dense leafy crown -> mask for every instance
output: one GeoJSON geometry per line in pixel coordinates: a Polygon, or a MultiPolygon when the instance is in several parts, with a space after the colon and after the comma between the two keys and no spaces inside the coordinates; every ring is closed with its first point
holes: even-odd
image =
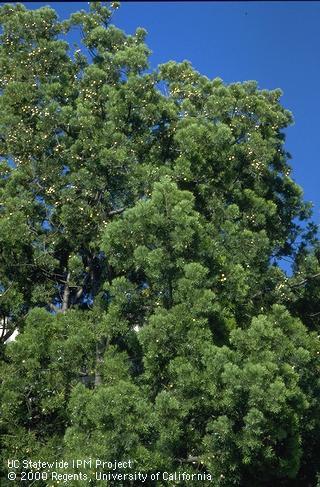
{"type": "MultiPolygon", "coordinates": [[[[211,80],[195,71],[189,62],[170,62],[150,71],[144,30],[140,28],[130,37],[110,23],[118,4],[90,3],[89,11],[78,12],[62,23],[50,7],[29,10],[19,3],[0,7],[0,235],[1,405],[0,424],[3,464],[7,458],[59,459],[97,457],[108,461],[134,459],[134,469],[147,473],[156,471],[203,472],[212,477],[201,485],[232,486],[316,486],[319,468],[319,342],[320,252],[314,225],[309,222],[310,206],[303,201],[301,189],[292,178],[282,131],[292,122],[291,114],[280,105],[281,90],[259,90],[256,81],[226,85],[218,78],[211,80]],[[282,258],[292,262],[292,273],[286,274],[279,265],[282,258]],[[79,33],[79,46],[68,43],[70,30],[79,33]],[[18,331],[18,339],[7,341],[18,331]]],[[[185,481],[158,481],[158,485],[185,485],[185,481]]],[[[9,485],[4,471],[2,485],[9,485]]]]}

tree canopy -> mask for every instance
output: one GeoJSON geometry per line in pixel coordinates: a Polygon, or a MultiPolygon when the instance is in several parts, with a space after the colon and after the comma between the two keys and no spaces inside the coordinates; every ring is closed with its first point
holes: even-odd
{"type": "MultiPolygon", "coordinates": [[[[256,81],[226,84],[219,78],[211,79],[198,73],[189,62],[168,62],[151,71],[148,62],[149,52],[142,27],[130,36],[111,24],[118,3],[91,2],[88,10],[72,14],[69,19],[61,22],[50,6],[31,10],[19,3],[0,7],[0,312],[1,411],[0,416],[2,486],[13,485],[7,478],[7,459],[33,458],[46,461],[90,457],[110,461],[134,460],[132,471],[151,472],[204,473],[212,477],[201,485],[256,487],[276,485],[286,487],[319,486],[320,371],[320,248],[310,204],[304,201],[303,193],[292,177],[284,131],[292,122],[292,114],[280,105],[281,90],[260,90],[256,81]],[[79,32],[79,46],[69,42],[71,28],[79,32]],[[289,260],[292,270],[286,272],[280,263],[289,260]],[[15,341],[8,339],[19,331],[15,341]]],[[[198,485],[198,481],[179,479],[149,481],[145,485],[198,485]]],[[[140,485],[138,481],[109,481],[107,485],[140,485]]],[[[105,481],[93,480],[90,485],[106,485],[105,481]]],[[[75,481],[67,485],[84,485],[75,481]]]]}

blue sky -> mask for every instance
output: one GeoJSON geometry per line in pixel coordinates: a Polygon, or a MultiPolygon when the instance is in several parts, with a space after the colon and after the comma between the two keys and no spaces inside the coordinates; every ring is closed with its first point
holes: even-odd
{"type": "MultiPolygon", "coordinates": [[[[189,60],[197,70],[210,78],[220,77],[227,83],[236,81],[257,80],[260,88],[267,89],[281,88],[284,93],[282,104],[294,114],[295,124],[287,130],[286,148],[292,154],[293,178],[303,187],[306,200],[314,202],[314,220],[320,224],[320,166],[319,162],[320,130],[319,116],[320,112],[320,3],[304,1],[262,2],[195,2],[138,2],[122,3],[114,18],[114,24],[128,33],[133,33],[138,26],[144,27],[148,31],[147,44],[153,53],[150,60],[152,67],[170,60],[189,60]]],[[[24,2],[30,8],[36,8],[43,5],[49,5],[56,9],[62,19],[72,12],[88,7],[88,2],[50,2],[40,3],[24,2]]]]}

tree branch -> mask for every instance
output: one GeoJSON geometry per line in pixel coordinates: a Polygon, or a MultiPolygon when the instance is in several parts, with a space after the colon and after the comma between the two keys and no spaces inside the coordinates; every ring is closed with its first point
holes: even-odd
{"type": "Polygon", "coordinates": [[[60,308],[56,306],[52,303],[48,303],[48,305],[51,311],[55,312],[56,313],[60,312],[61,310],[60,308]]]}
{"type": "Polygon", "coordinates": [[[290,285],[289,287],[292,288],[298,287],[303,285],[307,283],[310,279],[314,279],[318,277],[320,277],[320,272],[311,276],[307,277],[303,280],[298,283],[290,285]]]}
{"type": "Polygon", "coordinates": [[[320,311],[318,312],[312,313],[307,316],[311,317],[315,317],[320,315],[320,311]]]}
{"type": "Polygon", "coordinates": [[[61,312],[64,313],[66,312],[69,306],[70,288],[69,284],[70,276],[70,272],[68,272],[65,285],[64,288],[63,295],[61,312]]]}
{"type": "Polygon", "coordinates": [[[100,339],[96,344],[96,360],[94,378],[94,388],[98,387],[102,384],[102,380],[101,367],[103,362],[104,356],[105,351],[108,346],[109,342],[109,340],[100,339]]]}
{"type": "Polygon", "coordinates": [[[15,333],[16,329],[8,330],[7,329],[6,333],[4,327],[1,335],[0,340],[0,341],[4,343],[15,333]]]}
{"type": "Polygon", "coordinates": [[[204,464],[204,461],[202,457],[197,456],[193,456],[189,455],[186,459],[182,459],[178,458],[174,460],[181,462],[179,463],[185,463],[200,464],[204,464]]]}
{"type": "Polygon", "coordinates": [[[123,208],[115,209],[116,210],[111,210],[108,214],[108,216],[111,216],[123,213],[126,209],[124,206],[123,208]]]}

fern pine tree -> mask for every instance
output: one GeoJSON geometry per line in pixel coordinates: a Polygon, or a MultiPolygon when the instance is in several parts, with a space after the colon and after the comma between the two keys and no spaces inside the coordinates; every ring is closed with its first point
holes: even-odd
{"type": "MultiPolygon", "coordinates": [[[[131,473],[139,471],[149,476],[145,485],[197,485],[197,480],[186,481],[178,474],[205,475],[201,485],[234,486],[292,486],[317,485],[319,436],[319,244],[302,191],[292,178],[283,132],[293,118],[280,104],[281,90],[259,90],[255,81],[226,85],[218,78],[211,80],[192,69],[191,64],[170,62],[150,71],[143,28],[130,37],[112,24],[117,3],[91,2],[88,8],[61,22],[50,7],[31,10],[19,3],[0,7],[0,225],[1,413],[0,417],[2,486],[8,485],[6,462],[7,458],[51,460],[92,457],[108,461],[133,459],[131,473]],[[178,480],[161,476],[156,484],[150,479],[151,472],[177,472],[178,480]],[[283,256],[293,262],[292,275],[287,275],[278,264],[283,256]],[[70,44],[70,29],[79,32],[79,45],[70,44]],[[17,340],[8,343],[9,337],[18,332],[17,340]]],[[[112,479],[110,485],[129,485],[112,479]]],[[[92,477],[91,485],[105,485],[92,477]]]]}

